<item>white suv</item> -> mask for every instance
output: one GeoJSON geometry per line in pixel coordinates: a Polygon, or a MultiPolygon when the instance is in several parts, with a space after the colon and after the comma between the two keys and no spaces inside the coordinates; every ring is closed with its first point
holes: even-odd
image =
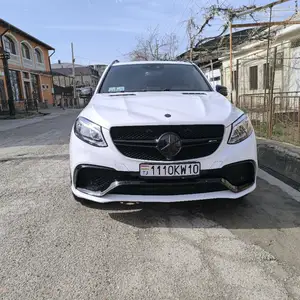
{"type": "Polygon", "coordinates": [[[219,86],[215,92],[202,72],[195,64],[187,62],[172,62],[168,61],[120,63],[116,61],[107,67],[101,78],[90,102],[77,118],[72,129],[70,144],[70,163],[72,191],[75,197],[103,203],[116,201],[129,202],[167,202],[212,199],[219,198],[240,198],[254,190],[256,186],[257,158],[256,139],[250,120],[243,112],[234,106],[222,95],[227,93],[226,88],[219,86]]]}

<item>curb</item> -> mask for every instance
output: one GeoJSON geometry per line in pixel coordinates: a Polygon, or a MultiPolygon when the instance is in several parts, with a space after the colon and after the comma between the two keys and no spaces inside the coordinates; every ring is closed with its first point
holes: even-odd
{"type": "Polygon", "coordinates": [[[257,139],[258,159],[259,167],[290,186],[299,191],[300,191],[300,147],[271,140],[259,138],[257,139]]]}

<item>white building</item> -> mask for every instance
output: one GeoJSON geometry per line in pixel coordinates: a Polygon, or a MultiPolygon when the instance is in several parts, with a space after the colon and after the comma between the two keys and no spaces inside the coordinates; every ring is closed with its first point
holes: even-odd
{"type": "MultiPolygon", "coordinates": [[[[232,98],[234,103],[247,102],[243,104],[250,106],[254,96],[256,97],[255,101],[263,101],[265,90],[267,94],[273,89],[273,95],[279,99],[279,95],[297,95],[300,87],[300,25],[290,25],[286,27],[280,26],[273,26],[271,29],[271,41],[269,51],[268,67],[267,64],[267,39],[259,37],[267,35],[268,29],[262,32],[257,36],[256,41],[246,42],[233,51],[233,81],[232,98]],[[276,54],[276,60],[273,59],[276,54]]],[[[223,84],[231,90],[230,64],[229,55],[220,59],[222,62],[222,74],[223,84]]]]}

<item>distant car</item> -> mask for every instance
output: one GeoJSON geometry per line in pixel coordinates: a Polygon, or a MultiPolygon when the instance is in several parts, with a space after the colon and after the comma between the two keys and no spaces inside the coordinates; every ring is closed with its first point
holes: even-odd
{"type": "Polygon", "coordinates": [[[71,188],[75,197],[103,203],[116,201],[125,202],[168,202],[222,198],[240,198],[254,190],[256,186],[257,160],[256,138],[249,117],[229,102],[226,97],[227,89],[218,85],[215,92],[202,72],[195,64],[187,62],[146,62],[114,63],[108,67],[99,81],[96,91],[86,108],[80,113],[73,126],[70,141],[70,154],[71,188]]]}

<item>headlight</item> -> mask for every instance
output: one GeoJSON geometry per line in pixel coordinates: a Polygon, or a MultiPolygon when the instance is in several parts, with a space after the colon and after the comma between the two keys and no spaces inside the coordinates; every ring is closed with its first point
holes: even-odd
{"type": "Polygon", "coordinates": [[[232,127],[230,136],[228,140],[228,144],[236,144],[241,142],[246,139],[252,134],[253,130],[253,128],[250,120],[247,115],[243,115],[238,119],[231,125],[232,127]]]}
{"type": "Polygon", "coordinates": [[[75,123],[74,128],[74,132],[77,137],[82,140],[94,146],[100,147],[104,147],[108,146],[103,136],[102,131],[100,126],[82,117],[78,117],[75,123]]]}

